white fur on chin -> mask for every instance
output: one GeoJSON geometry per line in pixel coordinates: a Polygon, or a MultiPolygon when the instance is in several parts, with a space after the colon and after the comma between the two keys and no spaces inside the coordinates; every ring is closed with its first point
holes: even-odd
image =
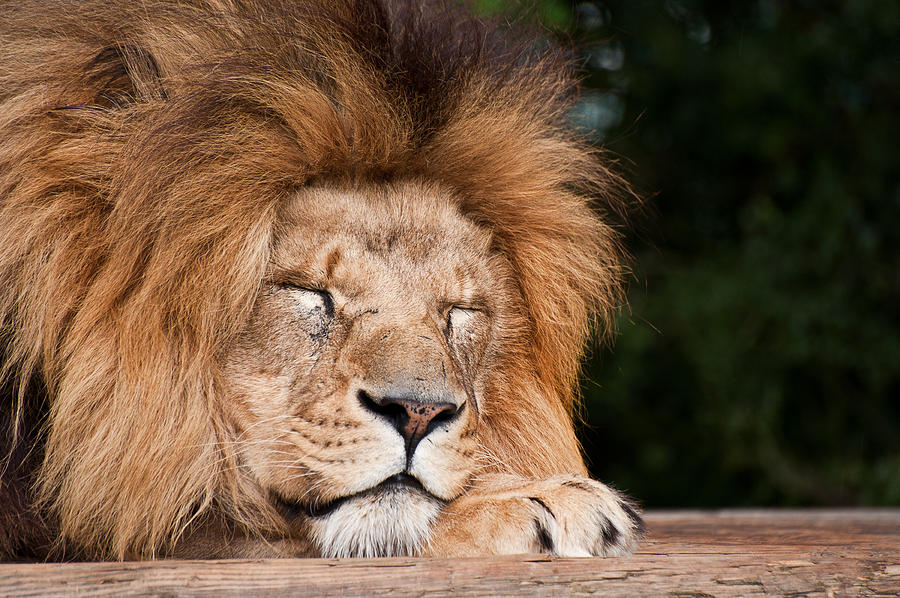
{"type": "Polygon", "coordinates": [[[312,536],[323,557],[338,558],[409,556],[418,554],[427,544],[432,524],[440,511],[442,502],[417,490],[390,487],[383,490],[375,491],[351,498],[326,515],[314,519],[312,523],[312,536]]]}

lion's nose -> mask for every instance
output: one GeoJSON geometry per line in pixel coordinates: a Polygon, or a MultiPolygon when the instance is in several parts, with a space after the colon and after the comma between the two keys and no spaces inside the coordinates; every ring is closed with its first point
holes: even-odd
{"type": "Polygon", "coordinates": [[[449,422],[456,418],[462,410],[465,405],[458,407],[455,403],[441,401],[427,400],[406,397],[374,396],[366,391],[360,390],[359,397],[362,404],[366,409],[389,421],[398,431],[405,440],[407,460],[410,460],[419,442],[440,424],[449,422]]]}

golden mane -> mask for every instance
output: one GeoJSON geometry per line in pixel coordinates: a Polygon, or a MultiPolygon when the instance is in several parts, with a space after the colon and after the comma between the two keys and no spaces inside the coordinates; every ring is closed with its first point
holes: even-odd
{"type": "MultiPolygon", "coordinates": [[[[514,41],[455,5],[347,0],[327,2],[239,0],[54,3],[26,0],[4,3],[0,19],[0,334],[3,344],[3,416],[16,432],[8,452],[36,441],[37,474],[23,460],[10,459],[0,493],[1,527],[28,536],[20,511],[31,499],[25,484],[35,483],[41,513],[82,546],[97,546],[95,556],[150,556],[164,549],[215,497],[232,496],[229,516],[252,527],[255,514],[217,450],[223,423],[216,420],[218,349],[241,329],[266,270],[276,206],[294,189],[319,181],[378,181],[416,177],[437,181],[458,192],[461,212],[493,231],[497,251],[507,254],[526,302],[531,335],[520,375],[538,376],[542,389],[569,413],[574,405],[576,375],[593,312],[608,323],[620,300],[621,267],[616,233],[592,212],[589,201],[599,197],[607,209],[616,209],[625,186],[566,127],[566,113],[575,84],[566,55],[552,48],[536,56],[531,40],[514,41]]],[[[513,431],[522,442],[555,422],[517,422],[513,431]]],[[[528,473],[549,468],[545,463],[516,462],[516,450],[508,450],[511,469],[528,473]]],[[[17,549],[13,539],[0,541],[0,555],[17,549]]]]}

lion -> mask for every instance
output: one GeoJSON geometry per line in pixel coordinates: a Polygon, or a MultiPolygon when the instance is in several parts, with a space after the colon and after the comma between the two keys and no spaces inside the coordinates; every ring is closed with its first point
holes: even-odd
{"type": "Polygon", "coordinates": [[[569,55],[530,34],[484,22],[456,3],[407,0],[173,0],[60,2],[18,0],[0,2],[0,326],[5,457],[0,488],[0,559],[144,559],[148,558],[454,556],[499,554],[622,555],[634,550],[644,530],[639,510],[628,497],[589,477],[574,432],[579,362],[594,321],[605,331],[622,300],[623,251],[609,215],[627,203],[628,187],[605,159],[571,132],[566,114],[577,87],[569,55]]]}

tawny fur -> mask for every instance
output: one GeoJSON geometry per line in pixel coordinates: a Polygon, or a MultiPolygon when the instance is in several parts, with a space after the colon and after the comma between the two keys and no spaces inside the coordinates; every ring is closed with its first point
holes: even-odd
{"type": "Polygon", "coordinates": [[[350,187],[399,180],[430,181],[451,191],[460,213],[491,232],[493,249],[507,258],[522,303],[517,362],[505,362],[483,448],[507,472],[534,478],[584,471],[571,428],[578,366],[594,313],[607,323],[620,301],[621,261],[615,233],[592,208],[617,210],[625,186],[566,127],[566,111],[575,85],[566,57],[552,49],[537,55],[530,40],[512,41],[451,3],[336,0],[327,2],[238,0],[117,2],[0,0],[0,340],[3,344],[3,418],[10,427],[9,458],[0,489],[0,556],[56,554],[66,546],[87,557],[135,558],[166,554],[195,519],[211,515],[249,530],[279,529],[262,495],[226,466],[220,448],[231,432],[217,408],[222,382],[221,350],[243,331],[267,273],[278,212],[287,197],[312,184],[350,187]]]}

